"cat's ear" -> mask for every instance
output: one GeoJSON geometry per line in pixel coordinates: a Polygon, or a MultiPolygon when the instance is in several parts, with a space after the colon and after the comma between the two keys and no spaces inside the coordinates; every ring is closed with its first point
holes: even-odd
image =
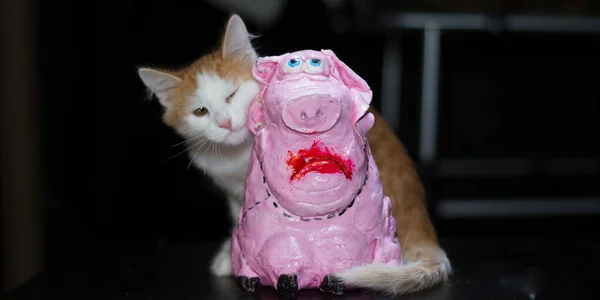
{"type": "Polygon", "coordinates": [[[226,28],[222,43],[222,56],[227,59],[232,58],[238,58],[244,60],[249,60],[254,63],[258,56],[255,50],[252,46],[251,41],[255,36],[248,33],[247,29],[243,21],[239,16],[234,14],[229,19],[226,28]]]}
{"type": "Polygon", "coordinates": [[[163,106],[166,107],[170,106],[170,96],[173,90],[182,80],[178,77],[169,73],[148,68],[141,68],[137,71],[142,81],[151,93],[155,94],[163,106]]]}

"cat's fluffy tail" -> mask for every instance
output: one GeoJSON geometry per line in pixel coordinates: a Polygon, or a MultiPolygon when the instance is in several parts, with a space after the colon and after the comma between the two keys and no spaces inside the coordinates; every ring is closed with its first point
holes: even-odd
{"type": "Polygon", "coordinates": [[[410,258],[405,260],[403,266],[393,266],[385,264],[369,264],[356,267],[343,271],[334,275],[346,285],[371,290],[376,292],[395,295],[408,294],[426,290],[446,281],[451,273],[452,269],[446,254],[439,246],[416,247],[411,249],[402,256],[410,258]]]}

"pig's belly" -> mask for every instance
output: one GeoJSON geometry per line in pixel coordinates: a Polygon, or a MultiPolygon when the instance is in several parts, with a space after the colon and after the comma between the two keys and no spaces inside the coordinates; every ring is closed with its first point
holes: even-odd
{"type": "Polygon", "coordinates": [[[257,273],[274,281],[277,277],[275,270],[296,273],[306,287],[317,288],[323,276],[347,269],[354,266],[372,262],[374,256],[376,244],[376,238],[371,234],[362,233],[352,225],[339,225],[313,226],[317,224],[286,220],[278,216],[272,216],[282,221],[276,226],[263,218],[256,218],[250,227],[259,226],[265,229],[261,231],[251,230],[242,233],[242,244],[251,244],[257,246],[244,249],[249,264],[257,273]],[[259,243],[247,243],[250,239],[259,243]],[[262,227],[270,223],[268,227],[262,227]]]}

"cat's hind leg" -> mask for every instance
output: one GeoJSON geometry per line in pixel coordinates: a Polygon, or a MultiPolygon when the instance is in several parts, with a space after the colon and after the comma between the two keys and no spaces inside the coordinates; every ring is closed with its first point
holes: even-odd
{"type": "Polygon", "coordinates": [[[227,238],[221,245],[219,249],[213,259],[211,265],[210,269],[212,274],[219,277],[230,276],[232,275],[231,254],[231,238],[227,238]]]}
{"type": "MultiPolygon", "coordinates": [[[[219,277],[230,276],[232,275],[231,254],[231,239],[230,237],[221,244],[219,249],[216,253],[212,261],[210,269],[212,274],[219,277]]],[[[239,217],[241,208],[241,201],[235,197],[231,196],[227,197],[228,206],[230,211],[230,215],[232,222],[232,226],[237,226],[237,221],[239,217]]]]}

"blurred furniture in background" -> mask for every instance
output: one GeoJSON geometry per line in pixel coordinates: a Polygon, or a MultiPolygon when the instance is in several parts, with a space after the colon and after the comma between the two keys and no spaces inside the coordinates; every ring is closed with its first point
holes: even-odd
{"type": "MultiPolygon", "coordinates": [[[[439,120],[439,98],[438,93],[441,67],[440,56],[442,49],[441,36],[444,31],[518,31],[540,33],[561,33],[574,34],[589,33],[600,34],[600,18],[551,16],[509,15],[502,17],[494,17],[481,14],[399,13],[389,15],[382,19],[383,27],[389,30],[398,29],[414,29],[423,31],[423,61],[420,105],[419,162],[427,166],[436,165],[433,176],[446,177],[485,176],[518,176],[534,172],[539,167],[546,169],[542,172],[567,174],[573,176],[600,172],[600,158],[547,158],[540,167],[535,160],[506,158],[494,159],[446,159],[439,157],[437,151],[439,120]]],[[[519,203],[519,210],[514,210],[514,202],[504,201],[487,201],[483,204],[455,199],[439,202],[438,213],[450,216],[467,216],[471,214],[540,214],[583,213],[600,214],[600,198],[586,199],[552,199],[531,203],[519,203]]],[[[399,124],[400,108],[400,85],[397,79],[401,79],[401,48],[396,45],[395,36],[390,34],[384,55],[384,59],[382,111],[385,117],[397,129],[399,124]]]]}
{"type": "Polygon", "coordinates": [[[594,140],[600,134],[598,120],[599,112],[597,104],[600,94],[592,79],[600,64],[591,50],[600,40],[600,3],[595,1],[368,1],[347,1],[345,10],[336,10],[333,15],[344,15],[353,23],[345,28],[372,34],[385,33],[386,39],[382,59],[381,111],[384,118],[398,131],[419,131],[414,151],[428,183],[437,216],[443,218],[575,215],[600,215],[600,195],[595,187],[600,173],[600,153],[596,144],[579,141],[594,140]],[[415,80],[406,80],[406,74],[420,77],[417,93],[405,92],[415,80]],[[415,33],[421,37],[420,53],[406,52],[406,48],[414,48],[415,33]],[[514,84],[515,78],[529,72],[531,84],[514,84]],[[403,111],[406,103],[417,100],[413,96],[419,97],[417,110],[403,111]],[[473,86],[455,84],[460,76],[473,79],[473,86]],[[565,123],[561,132],[553,134],[556,121],[565,123]],[[554,95],[550,92],[531,93],[538,88],[557,89],[554,95]],[[503,105],[516,102],[518,106],[513,109],[497,109],[503,105]],[[511,72],[498,61],[518,65],[511,72]],[[400,117],[416,113],[420,117],[405,121],[400,117]],[[420,70],[410,70],[416,60],[421,60],[420,70]],[[545,68],[556,65],[555,73],[550,75],[545,68]],[[563,86],[544,83],[547,77],[563,86]],[[485,103],[489,106],[466,104],[470,101],[485,103]],[[542,123],[548,121],[547,116],[554,114],[546,128],[542,123]],[[554,109],[550,108],[557,101],[562,103],[554,109]],[[469,52],[467,44],[478,49],[469,52]],[[556,49],[561,47],[568,49],[564,53],[556,49]],[[477,84],[491,86],[487,90],[477,84]],[[539,47],[546,44],[555,49],[539,47]],[[502,152],[511,147],[518,150],[502,152]],[[504,110],[510,114],[500,116],[504,110]],[[528,134],[540,135],[529,138],[528,134]]]}
{"type": "Polygon", "coordinates": [[[260,30],[268,30],[280,19],[287,4],[288,4],[286,0],[256,0],[252,1],[240,0],[207,0],[205,1],[220,8],[224,11],[237,13],[239,15],[243,15],[244,20],[253,24],[256,24],[260,30]]]}

